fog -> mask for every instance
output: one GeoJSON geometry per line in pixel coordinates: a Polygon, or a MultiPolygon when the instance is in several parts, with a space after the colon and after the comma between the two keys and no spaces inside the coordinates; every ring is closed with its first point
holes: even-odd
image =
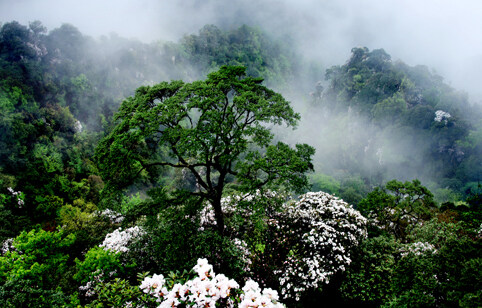
{"type": "MultiPolygon", "coordinates": [[[[327,1],[313,0],[260,0],[256,1],[238,0],[229,1],[207,0],[167,1],[143,0],[66,1],[56,0],[20,0],[14,1],[0,0],[0,23],[15,20],[25,25],[37,19],[51,31],[65,23],[73,24],[82,34],[97,38],[102,36],[134,38],[145,43],[170,41],[177,42],[185,35],[196,34],[205,24],[213,24],[225,30],[236,28],[244,24],[257,27],[279,40],[288,40],[307,63],[312,62],[320,64],[323,69],[344,64],[350,57],[352,47],[366,46],[371,50],[382,48],[396,61],[400,60],[411,66],[423,64],[443,77],[448,84],[469,94],[469,102],[482,103],[482,17],[482,2],[465,0],[455,1],[436,0],[416,1],[368,0],[364,1],[348,0],[327,1]]],[[[282,92],[303,116],[297,131],[276,130],[289,143],[308,143],[316,148],[315,171],[332,175],[338,179],[357,174],[372,178],[372,182],[382,182],[394,178],[406,180],[418,178],[426,183],[437,182],[433,177],[434,172],[425,166],[428,141],[409,131],[379,130],[358,114],[335,115],[310,104],[309,92],[313,90],[317,81],[324,78],[322,73],[318,76],[300,76],[297,84],[293,86],[297,91],[282,92]]],[[[181,70],[170,69],[163,63],[149,66],[157,55],[144,59],[144,69],[131,62],[121,75],[125,78],[137,79],[138,85],[153,83],[172,78],[188,81],[199,76],[194,69],[183,75],[181,70]]],[[[112,54],[119,58],[122,54],[116,54],[118,40],[113,39],[114,47],[104,43],[105,51],[99,50],[91,51],[97,55],[106,54],[98,61],[103,61],[112,54]]],[[[119,88],[126,88],[127,95],[134,90],[119,84],[119,88]]],[[[172,61],[168,56],[166,64],[172,61]]]]}
{"type": "Polygon", "coordinates": [[[472,101],[478,102],[482,96],[482,39],[482,18],[482,2],[475,0],[427,0],[423,1],[413,0],[398,1],[386,0],[368,0],[364,1],[348,0],[328,1],[306,0],[262,0],[256,1],[238,0],[228,1],[206,0],[168,1],[144,0],[133,1],[125,0],[89,0],[79,1],[45,0],[0,0],[0,22],[16,20],[23,24],[39,19],[49,30],[58,27],[63,23],[71,23],[83,33],[95,37],[113,32],[128,38],[137,38],[145,42],[157,40],[176,41],[185,34],[196,33],[205,23],[226,27],[232,27],[244,24],[259,26],[272,34],[293,39],[303,56],[319,61],[326,67],[344,62],[349,57],[351,48],[357,46],[365,46],[371,49],[384,48],[395,60],[399,59],[410,65],[424,64],[433,69],[454,87],[468,92],[472,101]]]}

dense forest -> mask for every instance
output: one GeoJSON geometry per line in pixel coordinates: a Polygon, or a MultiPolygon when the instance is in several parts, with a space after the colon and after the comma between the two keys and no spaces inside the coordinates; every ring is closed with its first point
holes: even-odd
{"type": "Polygon", "coordinates": [[[68,23],[49,31],[38,20],[26,26],[14,21],[0,24],[0,297],[1,307],[285,307],[316,307],[325,302],[342,306],[385,307],[482,307],[482,108],[425,66],[410,66],[392,58],[383,49],[353,48],[345,64],[323,69],[323,59],[307,61],[286,39],[274,38],[259,28],[245,26],[225,30],[210,24],[176,42],[145,43],[113,34],[93,40],[68,23]]]}

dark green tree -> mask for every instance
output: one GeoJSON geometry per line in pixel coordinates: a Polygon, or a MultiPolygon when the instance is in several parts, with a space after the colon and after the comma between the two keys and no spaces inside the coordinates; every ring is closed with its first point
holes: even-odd
{"type": "Polygon", "coordinates": [[[426,187],[422,186],[419,180],[408,181],[404,183],[396,180],[391,180],[383,187],[377,187],[364,199],[358,204],[358,210],[366,216],[374,219],[380,227],[392,233],[398,238],[404,238],[406,234],[406,228],[411,225],[415,225],[431,218],[436,207],[436,205],[433,199],[433,195],[426,187]]]}
{"type": "Polygon", "coordinates": [[[163,82],[155,86],[138,88],[134,97],[125,100],[115,118],[117,122],[111,133],[102,140],[97,148],[96,155],[105,180],[111,184],[128,184],[136,176],[157,166],[164,166],[183,169],[196,178],[197,188],[192,194],[210,202],[213,206],[218,229],[222,234],[224,229],[224,216],[221,206],[221,199],[228,180],[236,181],[241,190],[247,191],[282,185],[299,192],[307,183],[305,172],[312,169],[311,157],[315,149],[305,144],[298,144],[293,148],[281,142],[270,146],[273,136],[268,124],[295,126],[299,117],[281,95],[263,86],[261,78],[245,77],[245,68],[237,66],[222,66],[219,71],[209,74],[207,80],[187,83],[181,81],[163,82]]]}

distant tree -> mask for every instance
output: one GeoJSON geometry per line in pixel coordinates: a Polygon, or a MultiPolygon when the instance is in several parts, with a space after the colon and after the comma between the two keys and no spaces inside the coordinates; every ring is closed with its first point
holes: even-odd
{"type": "Polygon", "coordinates": [[[219,71],[209,74],[207,80],[186,84],[181,81],[163,82],[155,86],[138,88],[134,97],[125,100],[115,118],[117,122],[111,133],[100,142],[96,154],[105,180],[112,184],[127,184],[144,170],[148,171],[157,166],[165,166],[185,170],[195,177],[198,189],[192,194],[210,202],[214,209],[218,229],[222,234],[224,229],[224,216],[221,206],[221,199],[229,177],[238,182],[240,189],[247,191],[269,186],[286,185],[287,188],[298,191],[307,186],[308,181],[304,173],[312,169],[311,158],[315,149],[305,144],[297,144],[294,149],[280,141],[275,145],[270,145],[273,135],[268,127],[269,123],[280,125],[295,126],[299,117],[281,95],[261,85],[262,78],[244,77],[246,68],[237,66],[223,66],[219,71]]]}
{"type": "Polygon", "coordinates": [[[85,56],[84,49],[87,43],[87,40],[77,28],[72,25],[68,24],[62,24],[61,27],[55,29],[50,32],[47,38],[47,44],[50,50],[54,52],[50,55],[50,59],[67,60],[81,62],[85,56]]]}
{"type": "Polygon", "coordinates": [[[19,61],[25,58],[32,58],[35,56],[35,52],[31,47],[31,33],[26,26],[24,26],[15,21],[7,23],[1,28],[0,33],[0,55],[2,55],[2,58],[8,61],[15,62],[19,61]]]}
{"type": "Polygon", "coordinates": [[[29,23],[29,29],[36,35],[41,35],[47,33],[47,28],[44,26],[42,24],[39,20],[35,20],[35,21],[29,23]]]}
{"type": "Polygon", "coordinates": [[[435,203],[433,199],[433,195],[426,187],[422,186],[420,180],[415,180],[403,183],[396,180],[388,181],[385,187],[377,187],[364,199],[359,203],[358,208],[364,215],[374,219],[377,225],[393,234],[398,238],[405,238],[407,226],[416,224],[430,219],[435,208],[435,203]]]}
{"type": "Polygon", "coordinates": [[[259,29],[245,25],[238,28],[227,31],[221,29],[213,25],[207,25],[200,29],[197,35],[193,34],[185,37],[180,41],[180,46],[183,52],[179,53],[180,59],[185,58],[189,63],[203,73],[211,72],[223,65],[245,66],[247,74],[254,77],[263,77],[267,85],[288,86],[290,82],[298,77],[299,67],[303,65],[298,57],[294,54],[290,44],[286,41],[276,40],[259,29]]]}
{"type": "Polygon", "coordinates": [[[397,115],[402,114],[406,111],[407,107],[406,108],[406,103],[401,94],[398,92],[391,97],[383,100],[375,105],[372,109],[372,113],[373,117],[376,122],[385,124],[389,123],[393,123],[397,121],[397,115]]]}

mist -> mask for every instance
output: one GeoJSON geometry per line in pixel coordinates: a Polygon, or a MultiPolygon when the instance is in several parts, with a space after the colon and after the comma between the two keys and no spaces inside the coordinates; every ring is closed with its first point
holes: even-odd
{"type": "MultiPolygon", "coordinates": [[[[51,31],[66,23],[73,25],[81,33],[103,42],[101,50],[85,45],[83,51],[98,63],[109,64],[110,73],[104,85],[93,85],[111,93],[119,103],[127,96],[132,95],[135,87],[172,79],[183,79],[186,83],[205,76],[189,63],[179,64],[165,47],[165,42],[178,42],[187,35],[196,34],[204,25],[213,24],[223,30],[233,30],[245,24],[260,29],[274,39],[284,41],[302,58],[304,64],[315,63],[320,69],[307,73],[306,66],[288,88],[272,84],[268,85],[285,96],[302,116],[298,129],[291,131],[275,128],[278,137],[292,144],[301,142],[313,145],[317,151],[314,158],[315,172],[331,175],[338,180],[358,175],[370,179],[370,183],[381,183],[394,178],[402,180],[420,179],[425,183],[436,183],[433,170],[426,167],[427,142],[413,132],[382,129],[371,124],[369,119],[355,112],[342,115],[332,113],[322,107],[314,105],[309,93],[320,80],[325,87],[324,70],[334,65],[342,65],[348,61],[353,47],[367,47],[371,50],[382,48],[391,56],[392,62],[401,61],[411,66],[424,65],[440,76],[452,87],[467,92],[471,103],[482,103],[482,38],[480,34],[482,3],[477,1],[398,1],[368,0],[363,2],[354,0],[324,1],[309,0],[291,1],[260,0],[255,3],[245,0],[223,1],[210,0],[166,1],[144,0],[138,1],[118,0],[96,1],[88,0],[81,2],[53,0],[38,1],[20,0],[13,2],[0,0],[0,23],[15,20],[23,24],[38,20],[51,31]],[[131,61],[130,53],[138,52],[145,56],[140,62],[131,61]]],[[[87,121],[90,116],[86,115],[79,120],[87,121]]]]}
{"type": "Polygon", "coordinates": [[[479,102],[482,95],[480,85],[482,81],[482,20],[480,16],[482,5],[480,1],[417,0],[399,1],[368,0],[364,1],[345,0],[337,1],[317,1],[313,0],[291,1],[260,0],[256,2],[240,0],[226,2],[211,0],[165,1],[145,0],[137,1],[119,0],[98,1],[88,0],[80,2],[74,1],[47,0],[43,1],[23,0],[14,1],[2,0],[0,4],[0,21],[5,22],[16,20],[24,24],[39,19],[49,30],[69,22],[85,34],[96,37],[114,32],[124,37],[135,38],[148,42],[159,40],[166,41],[176,41],[185,34],[196,33],[204,24],[213,24],[223,27],[235,27],[244,24],[260,27],[269,33],[292,40],[301,54],[308,58],[317,60],[326,67],[342,63],[349,57],[351,48],[364,45],[370,49],[384,48],[395,60],[399,59],[410,65],[423,64],[434,70],[453,86],[469,93],[471,101],[479,102]]]}

